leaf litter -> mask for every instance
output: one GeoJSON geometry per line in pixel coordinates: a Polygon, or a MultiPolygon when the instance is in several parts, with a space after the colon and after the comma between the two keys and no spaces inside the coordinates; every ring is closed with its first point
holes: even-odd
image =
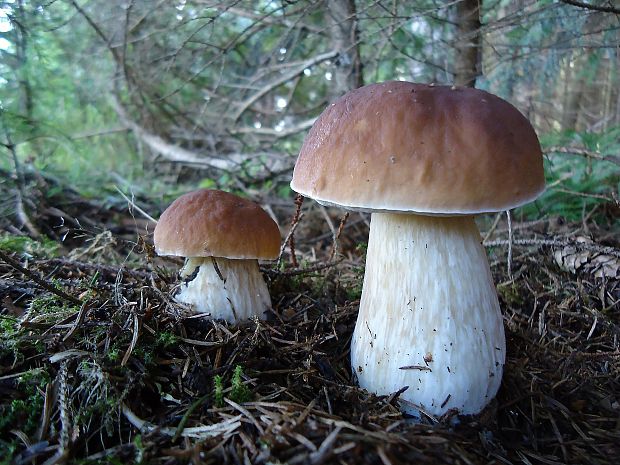
{"type": "MultiPolygon", "coordinates": [[[[614,270],[620,244],[611,227],[589,225],[596,232],[584,241],[580,224],[558,224],[553,218],[517,229],[507,265],[505,232],[496,221],[490,234],[484,234],[504,315],[508,351],[502,386],[496,399],[477,417],[405,418],[398,409],[400,391],[387,396],[376,396],[357,387],[349,363],[349,346],[357,314],[361,285],[368,217],[356,213],[325,235],[324,212],[306,202],[301,215],[297,207],[273,207],[284,225],[296,215],[294,261],[287,247],[279,264],[262,264],[269,284],[275,311],[267,321],[252,320],[237,327],[198,316],[188,317],[173,297],[179,262],[153,257],[143,222],[136,220],[132,229],[125,214],[122,229],[117,226],[123,210],[102,212],[80,206],[54,235],[70,235],[64,246],[49,256],[4,249],[0,262],[0,291],[2,298],[0,349],[0,438],[6,463],[100,463],[284,463],[297,464],[358,463],[451,463],[612,464],[620,461],[620,285],[616,273],[601,274],[601,270],[614,270]],[[340,236],[336,255],[332,236],[340,236]]],[[[37,221],[45,223],[57,210],[43,208],[37,221]]],[[[328,210],[336,225],[343,212],[328,210]]]]}

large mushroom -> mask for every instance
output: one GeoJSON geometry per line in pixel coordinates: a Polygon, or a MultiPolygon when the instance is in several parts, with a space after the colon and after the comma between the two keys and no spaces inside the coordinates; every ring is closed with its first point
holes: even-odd
{"type": "Polygon", "coordinates": [[[222,319],[232,322],[239,322],[254,316],[264,319],[271,305],[268,289],[258,267],[258,259],[268,260],[278,257],[280,245],[280,234],[278,226],[260,206],[251,201],[223,191],[202,189],[183,195],[175,200],[161,215],[154,232],[154,243],[158,255],[187,257],[180,274],[184,281],[175,299],[190,306],[193,313],[204,313],[215,319],[222,319]]]}
{"type": "Polygon", "coordinates": [[[486,254],[473,215],[480,213],[507,210],[534,200],[544,189],[542,157],[537,136],[527,119],[509,103],[491,94],[476,89],[426,85],[403,82],[388,82],[366,86],[347,93],[323,112],[312,127],[303,144],[293,173],[292,189],[323,204],[372,213],[362,295],[351,347],[351,362],[361,387],[378,394],[389,394],[407,387],[400,397],[403,410],[416,415],[422,411],[439,416],[452,408],[463,414],[477,414],[494,397],[500,385],[505,357],[505,340],[502,317],[486,254]]]}

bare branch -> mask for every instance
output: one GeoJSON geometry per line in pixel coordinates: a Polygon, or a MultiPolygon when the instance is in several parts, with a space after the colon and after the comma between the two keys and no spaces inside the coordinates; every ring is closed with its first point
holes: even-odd
{"type": "Polygon", "coordinates": [[[204,165],[223,170],[232,170],[238,164],[230,160],[219,158],[211,158],[200,156],[191,151],[168,142],[156,135],[151,133],[129,118],[121,104],[116,99],[112,99],[112,105],[120,118],[126,126],[132,130],[149,148],[168,160],[175,162],[183,163],[204,165]]]}
{"type": "Polygon", "coordinates": [[[584,148],[572,147],[553,146],[546,149],[544,153],[555,153],[574,154],[582,156],[599,160],[607,161],[615,164],[620,166],[620,156],[616,155],[604,155],[594,151],[589,150],[584,148]]]}
{"type": "Polygon", "coordinates": [[[268,83],[263,87],[239,105],[240,107],[233,116],[233,120],[237,121],[244,112],[255,102],[263,96],[275,88],[302,74],[305,69],[337,56],[339,52],[331,50],[332,51],[317,55],[310,59],[305,61],[299,66],[278,78],[268,83]]]}
{"type": "Polygon", "coordinates": [[[280,130],[270,128],[240,127],[236,129],[231,129],[229,134],[253,134],[274,136],[277,138],[281,138],[304,131],[311,127],[317,119],[315,117],[300,122],[292,127],[280,130]]]}
{"type": "Polygon", "coordinates": [[[578,1],[572,0],[559,0],[563,3],[574,6],[586,9],[591,10],[602,12],[611,13],[618,15],[620,15],[620,9],[611,6],[607,7],[608,6],[595,5],[578,1]]]}
{"type": "MultiPolygon", "coordinates": [[[[273,19],[273,18],[263,15],[259,15],[250,11],[241,8],[231,7],[226,9],[226,12],[243,17],[256,20],[256,21],[270,25],[279,26],[289,28],[294,28],[305,29],[311,32],[318,34],[324,33],[324,29],[316,27],[312,25],[298,21],[293,22],[282,18],[273,19]]],[[[217,8],[225,9],[221,6],[217,8]]]]}

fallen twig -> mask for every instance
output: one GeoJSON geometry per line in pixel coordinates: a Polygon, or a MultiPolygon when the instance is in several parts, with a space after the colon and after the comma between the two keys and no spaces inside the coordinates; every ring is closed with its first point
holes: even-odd
{"type": "MultiPolygon", "coordinates": [[[[596,244],[571,241],[564,241],[549,239],[514,239],[511,245],[530,245],[547,246],[564,247],[569,246],[574,247],[579,250],[591,250],[615,256],[620,258],[620,250],[611,247],[603,246],[596,244]]],[[[484,247],[508,246],[511,242],[508,240],[496,240],[492,241],[483,242],[484,247]]]]}
{"type": "Polygon", "coordinates": [[[79,299],[55,287],[47,282],[31,271],[24,267],[3,251],[0,249],[0,258],[9,265],[24,274],[30,278],[43,288],[55,294],[63,299],[80,306],[84,303],[79,299]]]}
{"type": "MultiPolygon", "coordinates": [[[[241,419],[244,415],[238,415],[223,421],[206,426],[193,427],[183,429],[179,436],[203,439],[231,433],[241,426],[241,419]]],[[[124,403],[121,410],[129,422],[140,431],[149,433],[154,432],[169,436],[175,436],[178,428],[166,427],[162,427],[155,425],[140,418],[124,403]]]]}

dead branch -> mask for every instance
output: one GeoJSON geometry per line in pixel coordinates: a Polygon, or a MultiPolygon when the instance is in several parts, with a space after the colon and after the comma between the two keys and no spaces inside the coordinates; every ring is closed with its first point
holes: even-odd
{"type": "Polygon", "coordinates": [[[232,117],[232,120],[236,122],[249,107],[263,96],[272,90],[287,82],[303,73],[305,69],[313,66],[330,59],[334,58],[338,55],[338,51],[330,51],[318,55],[305,61],[299,66],[268,83],[251,96],[241,103],[239,107],[232,117]]]}
{"type": "Polygon", "coordinates": [[[200,156],[193,152],[186,149],[167,142],[162,138],[149,132],[138,124],[130,119],[121,104],[114,97],[111,104],[121,120],[152,150],[164,158],[174,162],[202,165],[226,171],[232,171],[239,165],[230,160],[219,158],[211,158],[200,156]]]}
{"type": "Polygon", "coordinates": [[[620,258],[620,250],[613,248],[592,243],[571,241],[565,241],[550,239],[515,239],[511,241],[507,240],[498,240],[483,242],[483,246],[487,247],[508,246],[512,241],[512,245],[534,245],[541,246],[564,247],[573,247],[579,250],[590,250],[614,256],[620,258]]]}
{"type": "Polygon", "coordinates": [[[595,159],[607,161],[615,164],[620,166],[620,156],[614,155],[604,155],[598,152],[583,148],[577,147],[573,147],[553,146],[546,149],[543,153],[554,153],[573,154],[595,159]]]}
{"type": "Polygon", "coordinates": [[[5,251],[0,250],[0,258],[6,263],[30,278],[43,288],[63,299],[77,305],[81,306],[83,302],[79,299],[66,293],[50,284],[43,279],[39,277],[36,273],[32,272],[24,267],[4,252],[5,251]]]}
{"type": "Polygon", "coordinates": [[[593,5],[595,4],[586,3],[574,0],[559,0],[563,3],[585,9],[590,10],[601,12],[612,13],[620,16],[620,9],[609,6],[593,5]]]}
{"type": "Polygon", "coordinates": [[[320,34],[324,33],[324,30],[307,23],[299,21],[290,21],[284,18],[278,17],[277,20],[266,15],[260,15],[244,9],[235,7],[225,8],[221,6],[216,7],[229,13],[242,17],[255,20],[260,23],[292,29],[296,28],[301,29],[305,29],[313,33],[320,34]]]}
{"type": "MultiPolygon", "coordinates": [[[[226,435],[231,433],[241,426],[241,419],[244,415],[239,415],[226,419],[221,422],[205,426],[186,428],[182,430],[179,436],[205,439],[213,436],[226,435]]],[[[122,407],[122,411],[128,421],[141,432],[151,432],[156,431],[167,436],[175,436],[177,429],[169,427],[160,427],[138,417],[125,403],[122,407]]]]}

